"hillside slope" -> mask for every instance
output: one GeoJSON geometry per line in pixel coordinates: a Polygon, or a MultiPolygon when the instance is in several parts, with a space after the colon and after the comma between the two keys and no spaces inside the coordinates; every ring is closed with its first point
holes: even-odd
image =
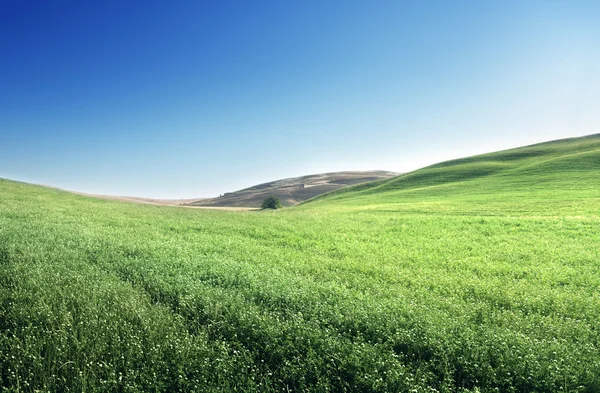
{"type": "Polygon", "coordinates": [[[219,197],[199,200],[185,205],[192,206],[223,207],[260,207],[265,198],[275,196],[279,198],[283,206],[292,206],[324,193],[343,188],[352,185],[384,179],[397,176],[397,173],[385,171],[370,171],[366,172],[354,171],[345,171],[302,176],[303,177],[288,178],[261,184],[237,191],[225,194],[219,197]]]}
{"type": "Polygon", "coordinates": [[[386,180],[350,187],[316,197],[306,203],[323,203],[343,205],[365,206],[432,201],[479,200],[483,202],[518,200],[520,194],[527,194],[528,198],[536,197],[541,200],[559,199],[564,197],[583,198],[600,196],[600,133],[588,136],[552,141],[518,148],[470,157],[440,163],[386,180]],[[573,195],[573,190],[577,190],[577,195],[573,195]]]}

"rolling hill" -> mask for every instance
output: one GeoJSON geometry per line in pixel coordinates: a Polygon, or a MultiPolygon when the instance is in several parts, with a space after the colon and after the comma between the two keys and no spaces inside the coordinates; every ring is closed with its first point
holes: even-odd
{"type": "Polygon", "coordinates": [[[306,202],[345,205],[367,205],[376,206],[417,202],[422,203],[429,201],[466,201],[486,203],[517,203],[524,197],[530,201],[534,198],[539,202],[570,198],[579,199],[600,196],[600,133],[589,136],[552,141],[508,150],[443,162],[389,179],[350,187],[318,196],[306,202]]]}
{"type": "Polygon", "coordinates": [[[216,198],[203,199],[185,204],[189,206],[224,207],[248,207],[259,208],[264,200],[271,195],[279,198],[283,206],[292,206],[324,193],[357,184],[390,178],[398,175],[397,173],[385,171],[373,171],[361,172],[346,171],[342,172],[325,173],[292,178],[288,178],[261,184],[233,192],[228,193],[216,198]]]}
{"type": "Polygon", "coordinates": [[[234,212],[127,203],[91,197],[0,179],[0,390],[9,392],[62,391],[111,392],[175,391],[204,392],[585,392],[600,392],[600,135],[562,140],[441,163],[391,179],[340,189],[289,209],[234,212]]]}

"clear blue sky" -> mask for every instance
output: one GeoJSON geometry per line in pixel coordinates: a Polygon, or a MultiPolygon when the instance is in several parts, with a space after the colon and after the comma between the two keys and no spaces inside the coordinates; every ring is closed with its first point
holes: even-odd
{"type": "Polygon", "coordinates": [[[213,196],[269,180],[327,171],[376,169],[406,171],[443,160],[542,141],[600,132],[600,2],[594,1],[294,1],[46,1],[0,0],[0,177],[94,193],[172,198],[213,196]]]}

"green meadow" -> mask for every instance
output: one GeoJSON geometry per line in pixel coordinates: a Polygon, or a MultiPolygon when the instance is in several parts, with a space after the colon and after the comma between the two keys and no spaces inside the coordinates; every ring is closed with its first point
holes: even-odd
{"type": "Polygon", "coordinates": [[[298,207],[256,212],[231,212],[131,204],[85,197],[7,180],[0,180],[0,392],[592,392],[600,392],[600,134],[589,137],[563,140],[437,164],[393,179],[351,187],[318,197],[298,207]]]}

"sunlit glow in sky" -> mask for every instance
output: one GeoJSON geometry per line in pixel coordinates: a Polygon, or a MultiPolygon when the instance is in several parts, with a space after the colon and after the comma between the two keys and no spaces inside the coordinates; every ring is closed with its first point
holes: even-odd
{"type": "Polygon", "coordinates": [[[0,12],[0,177],[92,193],[171,198],[209,197],[279,178],[345,170],[386,170],[405,172],[444,160],[550,140],[600,132],[600,1],[511,1],[482,2],[460,1],[389,1],[133,2],[46,2],[2,1],[0,12]]]}

